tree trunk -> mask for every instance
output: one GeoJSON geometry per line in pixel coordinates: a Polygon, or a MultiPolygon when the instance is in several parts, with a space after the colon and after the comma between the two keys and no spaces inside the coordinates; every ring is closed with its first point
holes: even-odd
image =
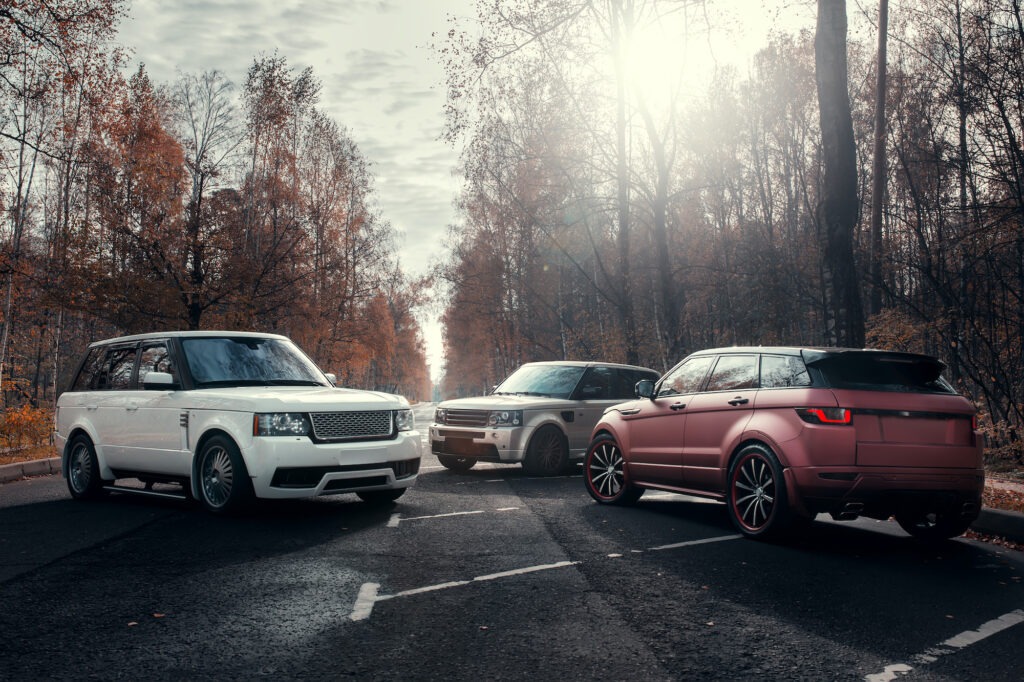
{"type": "Polygon", "coordinates": [[[879,15],[876,86],[876,100],[874,134],[871,221],[871,285],[870,314],[874,315],[881,312],[882,304],[882,281],[883,239],[882,216],[886,184],[886,160],[885,156],[886,128],[886,96],[888,0],[879,0],[879,15]]]}
{"type": "Polygon", "coordinates": [[[815,44],[816,77],[822,142],[824,173],[821,199],[818,208],[819,218],[825,237],[824,251],[825,287],[829,302],[829,320],[826,342],[836,346],[860,347],[864,345],[864,320],[853,254],[853,234],[858,221],[859,208],[857,190],[855,146],[848,89],[846,47],[847,24],[845,0],[819,0],[815,44]]]}

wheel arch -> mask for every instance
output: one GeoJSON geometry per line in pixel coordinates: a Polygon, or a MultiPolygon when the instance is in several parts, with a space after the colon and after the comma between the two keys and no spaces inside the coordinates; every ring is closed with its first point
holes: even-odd
{"type": "MultiPolygon", "coordinates": [[[[200,499],[199,478],[197,469],[199,465],[199,459],[198,455],[209,440],[217,436],[223,436],[232,442],[241,454],[241,449],[236,438],[227,430],[218,427],[214,427],[207,430],[201,434],[192,453],[191,465],[190,486],[193,498],[200,499]]],[[[244,453],[242,457],[244,462],[244,453]]]]}
{"type": "Polygon", "coordinates": [[[781,467],[782,481],[785,492],[785,502],[791,512],[801,518],[812,519],[814,515],[809,513],[803,500],[790,466],[784,456],[782,449],[778,447],[769,439],[760,434],[746,434],[744,438],[739,442],[731,453],[725,467],[722,472],[722,489],[728,500],[729,490],[729,474],[740,452],[749,445],[757,445],[763,447],[773,454],[781,467]]]}
{"type": "Polygon", "coordinates": [[[64,447],[61,453],[61,473],[63,478],[67,479],[69,474],[69,470],[70,444],[79,436],[84,436],[90,442],[97,457],[97,461],[102,472],[105,467],[105,461],[102,454],[102,449],[96,443],[96,439],[84,425],[76,425],[69,433],[65,441],[64,447]]]}
{"type": "Polygon", "coordinates": [[[539,432],[548,427],[551,427],[557,430],[568,453],[568,437],[565,429],[560,426],[557,421],[548,419],[534,427],[524,448],[524,453],[530,449],[539,432]]]}

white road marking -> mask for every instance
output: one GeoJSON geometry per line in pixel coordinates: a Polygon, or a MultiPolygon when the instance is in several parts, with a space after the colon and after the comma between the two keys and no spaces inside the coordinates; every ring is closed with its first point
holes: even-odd
{"type": "MultiPolygon", "coordinates": [[[[985,623],[976,630],[966,631],[944,641],[937,647],[929,649],[925,653],[918,654],[911,659],[914,664],[921,665],[932,663],[942,656],[954,653],[1004,630],[1024,622],[1024,609],[1017,609],[985,623]]],[[[914,670],[913,666],[903,663],[888,665],[882,672],[865,676],[866,682],[889,682],[899,676],[907,674],[914,670]]]]}
{"type": "Polygon", "coordinates": [[[739,539],[744,536],[736,534],[734,535],[721,536],[677,543],[648,548],[648,551],[658,551],[690,546],[739,539]]]}
{"type": "MultiPolygon", "coordinates": [[[[541,571],[577,565],[582,561],[562,561],[556,563],[539,565],[479,576],[468,580],[452,581],[407,590],[391,595],[381,595],[377,594],[379,583],[364,583],[360,590],[349,620],[356,621],[365,620],[370,616],[374,604],[378,602],[463,586],[478,582],[489,581],[541,571]]],[[[649,548],[654,551],[685,547],[740,538],[739,534],[678,543],[649,548]]],[[[451,514],[438,515],[445,516],[482,512],[459,512],[451,514]]],[[[620,558],[622,554],[608,554],[608,558],[620,558]]],[[[634,553],[642,553],[642,550],[630,550],[634,553]]],[[[504,510],[512,510],[518,508],[512,507],[504,510]]],[[[416,517],[420,518],[437,518],[435,517],[416,517]]]]}
{"type": "MultiPolygon", "coordinates": [[[[487,513],[487,510],[474,510],[470,511],[464,511],[440,514],[415,517],[402,518],[400,513],[392,514],[387,524],[387,527],[398,527],[400,522],[441,518],[468,515],[474,515],[487,513]]],[[[520,508],[516,507],[506,507],[493,510],[498,512],[516,510],[520,508]]]]}
{"type": "Polygon", "coordinates": [[[349,618],[353,621],[359,621],[367,619],[372,612],[373,606],[376,602],[383,601],[467,585],[476,582],[483,582],[575,565],[581,562],[569,561],[556,562],[558,563],[533,566],[474,577],[469,580],[447,582],[408,590],[391,595],[378,595],[379,583],[364,583],[361,587],[355,604],[349,618]]]}
{"type": "Polygon", "coordinates": [[[380,584],[369,582],[362,585],[358,594],[357,599],[352,612],[350,615],[350,620],[355,621],[363,620],[369,617],[372,611],[373,606],[377,598],[377,592],[380,584]]]}

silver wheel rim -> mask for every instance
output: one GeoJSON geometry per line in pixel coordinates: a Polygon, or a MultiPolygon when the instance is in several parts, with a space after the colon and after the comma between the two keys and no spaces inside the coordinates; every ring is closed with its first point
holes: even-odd
{"type": "Polygon", "coordinates": [[[613,498],[617,496],[624,486],[623,459],[619,450],[615,444],[609,443],[603,443],[593,450],[589,459],[588,470],[588,475],[592,488],[601,496],[607,498],[613,498]]]}
{"type": "Polygon", "coordinates": [[[88,448],[83,443],[78,443],[72,451],[69,460],[69,481],[73,489],[77,492],[81,493],[88,489],[92,476],[92,471],[91,460],[88,448]]]}
{"type": "Polygon", "coordinates": [[[733,477],[733,508],[741,524],[749,530],[759,530],[768,522],[774,508],[776,492],[775,479],[769,462],[760,456],[749,456],[741,462],[733,477]]]}
{"type": "Polygon", "coordinates": [[[201,473],[202,489],[204,498],[210,506],[219,508],[225,505],[230,498],[233,486],[234,471],[229,453],[221,446],[213,446],[207,450],[202,463],[201,473]]]}

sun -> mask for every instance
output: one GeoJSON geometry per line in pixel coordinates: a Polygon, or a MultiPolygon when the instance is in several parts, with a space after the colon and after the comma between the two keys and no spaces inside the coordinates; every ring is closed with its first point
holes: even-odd
{"type": "Polygon", "coordinates": [[[765,3],[744,2],[741,9],[734,6],[704,10],[702,5],[682,5],[675,11],[654,13],[661,4],[644,5],[650,9],[637,15],[620,43],[618,58],[628,86],[636,97],[653,111],[665,112],[682,101],[705,96],[719,70],[726,67],[737,69],[741,74],[747,71],[757,51],[767,45],[769,33],[774,29],[795,30],[807,18],[790,14],[785,16],[765,3]]]}

